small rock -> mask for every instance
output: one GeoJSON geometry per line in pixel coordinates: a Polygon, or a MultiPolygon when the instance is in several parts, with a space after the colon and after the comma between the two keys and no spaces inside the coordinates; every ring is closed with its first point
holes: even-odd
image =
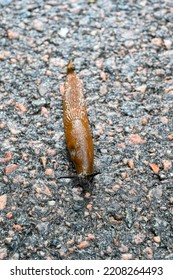
{"type": "Polygon", "coordinates": [[[142,121],[141,121],[143,125],[147,125],[148,121],[147,118],[143,118],[142,121]]]}
{"type": "Polygon", "coordinates": [[[122,254],[121,257],[122,260],[131,260],[132,258],[132,254],[128,253],[129,254],[122,254]]]}
{"type": "Polygon", "coordinates": [[[78,249],[82,249],[88,247],[90,246],[88,245],[90,245],[88,241],[83,241],[78,245],[77,246],[78,249]]]}
{"type": "Polygon", "coordinates": [[[134,160],[132,159],[131,158],[128,162],[129,167],[132,169],[134,169],[134,160]]]}
{"type": "Polygon", "coordinates": [[[48,196],[51,196],[52,194],[52,193],[49,188],[45,185],[38,184],[36,183],[33,187],[36,191],[38,194],[44,194],[48,196]]]}
{"type": "Polygon", "coordinates": [[[50,149],[46,151],[46,154],[50,156],[55,156],[57,153],[57,151],[52,149],[50,149]]]}
{"type": "Polygon", "coordinates": [[[154,197],[157,201],[158,200],[161,198],[163,192],[162,187],[163,186],[159,186],[155,188],[153,188],[153,189],[149,191],[148,197],[151,201],[154,197]]]}
{"type": "Polygon", "coordinates": [[[111,254],[113,250],[109,245],[106,250],[108,254],[111,254]]]}
{"type": "Polygon", "coordinates": [[[153,240],[155,241],[153,242],[160,243],[160,240],[161,242],[160,236],[154,236],[153,240]]]}
{"type": "Polygon", "coordinates": [[[146,247],[143,251],[144,255],[145,255],[146,259],[153,259],[153,252],[151,248],[150,247],[146,247]]]}
{"type": "Polygon", "coordinates": [[[103,65],[103,59],[98,59],[97,58],[96,63],[97,68],[102,69],[103,65]]]}
{"type": "Polygon", "coordinates": [[[8,175],[12,173],[13,172],[18,169],[18,165],[16,164],[9,164],[11,165],[7,165],[5,168],[5,174],[8,175]]]}
{"type": "Polygon", "coordinates": [[[65,38],[66,38],[67,34],[69,31],[69,29],[67,28],[61,28],[58,33],[60,37],[65,38]]]}
{"type": "Polygon", "coordinates": [[[7,195],[5,194],[3,195],[1,195],[0,198],[0,210],[2,210],[6,207],[7,199],[7,195]]]}
{"type": "Polygon", "coordinates": [[[93,234],[88,234],[87,239],[93,241],[96,239],[95,235],[93,234]]]}
{"type": "Polygon", "coordinates": [[[132,118],[135,114],[137,107],[136,103],[134,102],[128,101],[124,101],[121,106],[121,109],[123,114],[128,116],[132,116],[132,118]]]}
{"type": "Polygon", "coordinates": [[[164,42],[165,45],[167,49],[171,49],[172,43],[173,42],[169,39],[165,39],[164,42]]]}
{"type": "Polygon", "coordinates": [[[17,128],[16,124],[11,122],[8,122],[7,124],[8,128],[13,135],[16,135],[21,133],[22,132],[18,129],[17,128]]]}
{"type": "Polygon", "coordinates": [[[128,48],[132,48],[134,45],[134,41],[132,40],[126,40],[124,43],[125,47],[128,48]]]}
{"type": "Polygon", "coordinates": [[[41,99],[35,100],[32,101],[32,105],[35,107],[41,107],[45,105],[46,104],[46,100],[43,98],[39,98],[41,99]]]}
{"type": "Polygon", "coordinates": [[[52,169],[46,169],[45,172],[45,174],[49,176],[54,174],[54,170],[52,169]]]}
{"type": "Polygon", "coordinates": [[[159,166],[154,163],[152,164],[150,164],[150,168],[152,169],[155,174],[158,174],[160,170],[160,168],[158,167],[159,166]]]}
{"type": "Polygon", "coordinates": [[[9,152],[6,152],[6,158],[0,158],[0,162],[4,162],[2,163],[10,161],[12,158],[12,154],[9,150],[9,152]]]}
{"type": "Polygon", "coordinates": [[[111,188],[115,191],[116,191],[120,189],[120,186],[119,185],[115,185],[111,188]]]}
{"type": "Polygon", "coordinates": [[[7,35],[9,39],[14,39],[19,37],[19,33],[9,30],[8,29],[7,35]]]}
{"type": "Polygon", "coordinates": [[[34,29],[41,32],[44,31],[44,27],[45,29],[44,24],[42,21],[41,21],[37,19],[36,18],[33,22],[33,25],[34,29]]]}
{"type": "Polygon", "coordinates": [[[154,232],[156,236],[160,236],[162,233],[166,232],[168,224],[168,222],[167,221],[162,219],[158,217],[153,217],[152,219],[151,217],[150,223],[152,231],[154,232]]]}
{"type": "Polygon", "coordinates": [[[0,260],[2,260],[6,258],[7,256],[7,248],[6,247],[2,247],[1,249],[0,247],[0,260]]]}
{"type": "Polygon", "coordinates": [[[170,160],[164,160],[162,161],[163,167],[164,170],[168,170],[170,167],[171,169],[172,163],[170,160]]]}
{"type": "Polygon", "coordinates": [[[171,134],[166,137],[170,140],[173,140],[173,134],[171,134]]]}
{"type": "Polygon", "coordinates": [[[67,64],[66,61],[60,58],[56,58],[52,57],[51,59],[50,57],[50,65],[62,68],[64,68],[66,65],[67,64]]]}
{"type": "Polygon", "coordinates": [[[156,47],[161,47],[163,43],[161,39],[162,38],[153,38],[151,41],[152,44],[158,46],[156,47]]]}
{"type": "Polygon", "coordinates": [[[139,3],[140,6],[145,7],[147,3],[147,1],[145,0],[141,1],[139,3]]]}
{"type": "Polygon", "coordinates": [[[107,86],[103,84],[100,88],[100,95],[106,95],[107,93],[107,86]]]}
{"type": "Polygon", "coordinates": [[[45,82],[43,82],[39,85],[38,90],[41,96],[44,96],[48,91],[48,84],[45,82]]]}
{"type": "Polygon", "coordinates": [[[129,135],[129,140],[130,144],[140,144],[144,143],[144,140],[137,134],[133,134],[129,135]]]}
{"type": "Polygon", "coordinates": [[[7,218],[10,219],[14,216],[13,215],[11,212],[8,212],[6,215],[7,218]]]}
{"type": "Polygon", "coordinates": [[[139,233],[140,234],[136,234],[133,239],[135,243],[136,244],[140,244],[144,241],[145,237],[144,235],[139,233]]]}
{"type": "Polygon", "coordinates": [[[56,203],[56,201],[52,200],[53,201],[48,201],[48,205],[50,206],[54,206],[56,203]]]}
{"type": "Polygon", "coordinates": [[[23,229],[22,226],[21,226],[17,224],[15,224],[15,226],[14,224],[12,228],[16,230],[21,231],[23,229]]]}
{"type": "Polygon", "coordinates": [[[165,117],[161,117],[160,119],[162,123],[166,124],[170,121],[169,120],[168,118],[164,116],[165,117]]]}
{"type": "Polygon", "coordinates": [[[146,92],[147,86],[148,85],[144,84],[142,85],[138,87],[137,86],[137,90],[141,92],[143,94],[146,92]]]}
{"type": "Polygon", "coordinates": [[[47,159],[44,155],[42,158],[41,156],[41,161],[44,168],[45,168],[47,161],[47,159]]]}
{"type": "Polygon", "coordinates": [[[15,106],[16,108],[23,112],[26,112],[27,110],[27,109],[24,105],[16,103],[15,106]]]}
{"type": "Polygon", "coordinates": [[[41,115],[46,116],[47,117],[49,113],[48,109],[46,107],[42,106],[41,109],[41,115]]]}
{"type": "Polygon", "coordinates": [[[69,239],[66,244],[68,245],[66,246],[70,246],[74,245],[75,237],[74,239],[74,235],[73,237],[70,241],[69,239]]]}
{"type": "Polygon", "coordinates": [[[100,76],[103,81],[106,81],[107,77],[105,72],[101,71],[100,76]]]}
{"type": "Polygon", "coordinates": [[[126,245],[122,244],[119,249],[120,252],[123,253],[127,253],[129,249],[126,245]]]}

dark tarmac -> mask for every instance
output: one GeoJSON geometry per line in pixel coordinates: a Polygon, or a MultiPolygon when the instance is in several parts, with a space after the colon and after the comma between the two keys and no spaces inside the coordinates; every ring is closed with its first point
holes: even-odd
{"type": "Polygon", "coordinates": [[[102,0],[94,1],[74,0],[68,1],[42,0],[34,1],[0,0],[0,218],[0,259],[26,260],[79,259],[119,259],[126,260],[133,259],[166,260],[173,259],[173,84],[173,1],[151,0],[102,0]],[[84,90],[95,150],[95,172],[102,172],[94,178],[92,191],[85,191],[79,186],[74,186],[74,179],[57,179],[61,177],[76,174],[66,148],[63,125],[62,99],[63,87],[66,75],[66,66],[72,58],[77,71],[84,85],[84,90]]]}

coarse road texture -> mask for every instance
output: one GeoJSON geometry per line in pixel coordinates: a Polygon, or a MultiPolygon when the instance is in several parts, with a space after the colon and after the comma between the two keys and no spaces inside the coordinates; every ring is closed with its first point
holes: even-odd
{"type": "Polygon", "coordinates": [[[173,259],[173,222],[172,218],[173,210],[173,74],[173,2],[158,0],[100,0],[96,1],[76,0],[63,1],[47,0],[0,0],[0,177],[0,259],[156,259],[173,259]],[[58,177],[76,174],[66,148],[63,125],[62,102],[63,85],[66,75],[66,66],[71,58],[84,85],[84,90],[95,149],[95,170],[102,173],[94,178],[92,191],[85,191],[71,179],[58,179],[58,177]]]}

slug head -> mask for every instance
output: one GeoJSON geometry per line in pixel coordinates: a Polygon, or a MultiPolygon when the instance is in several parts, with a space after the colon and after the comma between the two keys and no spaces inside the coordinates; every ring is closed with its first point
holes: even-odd
{"type": "Polygon", "coordinates": [[[86,176],[82,174],[69,176],[64,176],[57,178],[60,179],[66,178],[71,179],[75,180],[74,181],[74,186],[72,187],[77,187],[75,186],[80,185],[83,189],[85,191],[91,191],[92,189],[93,183],[92,185],[93,181],[93,178],[97,175],[101,173],[99,172],[97,172],[86,176]]]}

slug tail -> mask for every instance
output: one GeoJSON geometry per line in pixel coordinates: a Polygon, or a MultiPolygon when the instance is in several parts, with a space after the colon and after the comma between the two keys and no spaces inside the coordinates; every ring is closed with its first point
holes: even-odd
{"type": "Polygon", "coordinates": [[[74,72],[75,68],[73,64],[72,60],[70,60],[68,65],[67,68],[67,74],[70,74],[74,72]]]}

